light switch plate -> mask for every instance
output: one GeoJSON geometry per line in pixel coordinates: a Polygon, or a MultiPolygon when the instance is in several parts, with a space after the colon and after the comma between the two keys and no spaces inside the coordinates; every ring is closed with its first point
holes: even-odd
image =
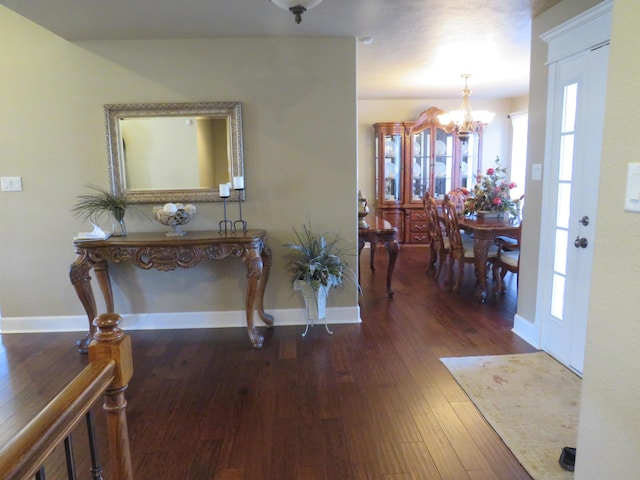
{"type": "Polygon", "coordinates": [[[22,181],[21,177],[0,177],[0,181],[1,191],[8,192],[22,192],[22,181]]]}
{"type": "Polygon", "coordinates": [[[624,211],[640,213],[640,163],[628,163],[627,182],[625,194],[625,202],[624,211]]]}
{"type": "Polygon", "coordinates": [[[532,180],[542,180],[542,164],[533,164],[532,167],[532,180]]]}

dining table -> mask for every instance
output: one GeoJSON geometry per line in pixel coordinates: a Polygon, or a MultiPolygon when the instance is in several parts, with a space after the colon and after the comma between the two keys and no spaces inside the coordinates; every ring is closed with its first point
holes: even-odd
{"type": "Polygon", "coordinates": [[[381,218],[375,217],[365,226],[359,227],[358,236],[358,279],[360,279],[360,264],[359,260],[361,252],[364,247],[365,243],[370,243],[371,248],[370,259],[370,268],[372,272],[375,271],[374,260],[377,243],[382,243],[387,251],[387,262],[386,289],[388,297],[393,297],[394,293],[391,287],[391,281],[395,264],[398,256],[399,246],[397,239],[397,229],[389,222],[381,218]]]}
{"type": "Polygon", "coordinates": [[[468,234],[473,236],[474,245],[475,268],[477,279],[476,296],[481,303],[486,300],[488,287],[487,276],[487,266],[489,249],[494,244],[497,237],[508,237],[520,241],[520,219],[506,218],[489,218],[472,215],[470,216],[460,216],[458,219],[458,226],[468,234]]]}

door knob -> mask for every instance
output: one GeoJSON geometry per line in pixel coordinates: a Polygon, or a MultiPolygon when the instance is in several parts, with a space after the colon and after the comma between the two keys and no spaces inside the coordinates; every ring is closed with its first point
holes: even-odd
{"type": "Polygon", "coordinates": [[[577,248],[586,248],[588,244],[588,241],[585,237],[581,238],[578,236],[575,241],[573,245],[577,248]]]}
{"type": "Polygon", "coordinates": [[[577,221],[580,223],[584,226],[588,226],[590,221],[589,217],[585,215],[579,220],[577,221]]]}

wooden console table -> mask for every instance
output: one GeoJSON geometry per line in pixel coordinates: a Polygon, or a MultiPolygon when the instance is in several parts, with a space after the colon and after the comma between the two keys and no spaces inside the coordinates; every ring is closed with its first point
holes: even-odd
{"type": "Polygon", "coordinates": [[[264,323],[271,328],[274,318],[264,312],[263,299],[272,261],[271,250],[266,244],[266,232],[261,230],[249,230],[245,233],[240,232],[223,234],[216,231],[191,231],[180,237],[169,237],[163,232],[132,233],[124,237],[111,237],[107,240],[77,241],[73,243],[77,256],[70,269],[70,279],[85,310],[89,321],[89,334],[77,342],[79,350],[85,353],[95,331],[93,321],[97,315],[96,304],[89,273],[93,269],[106,304],[107,312],[114,312],[114,306],[111,282],[108,271],[108,262],[119,263],[130,262],[137,267],[147,270],[153,268],[162,271],[171,271],[177,268],[190,268],[198,264],[204,259],[218,260],[229,256],[241,258],[247,269],[246,315],[248,335],[254,348],[262,348],[264,339],[254,326],[253,313],[255,308],[264,323]]]}
{"type": "Polygon", "coordinates": [[[370,269],[375,272],[374,262],[375,250],[378,243],[382,242],[387,250],[388,260],[387,265],[386,288],[388,296],[392,297],[394,293],[391,288],[391,280],[395,264],[398,256],[399,246],[397,239],[396,240],[397,229],[387,221],[377,217],[368,221],[368,228],[359,228],[358,235],[358,277],[360,277],[360,254],[365,244],[369,242],[371,246],[370,261],[370,269]]]}

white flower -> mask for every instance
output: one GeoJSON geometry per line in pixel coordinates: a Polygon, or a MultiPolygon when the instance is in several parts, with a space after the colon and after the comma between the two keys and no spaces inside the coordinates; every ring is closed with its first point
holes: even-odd
{"type": "Polygon", "coordinates": [[[172,215],[176,213],[178,209],[177,205],[176,205],[172,203],[166,203],[163,207],[163,212],[172,215]]]}

